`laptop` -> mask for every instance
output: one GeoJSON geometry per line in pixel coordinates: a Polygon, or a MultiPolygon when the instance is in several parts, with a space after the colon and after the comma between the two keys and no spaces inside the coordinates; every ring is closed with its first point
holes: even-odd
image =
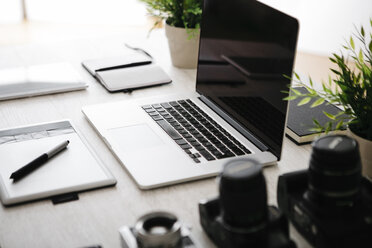
{"type": "Polygon", "coordinates": [[[296,48],[298,29],[298,20],[257,1],[223,0],[204,0],[197,71],[196,91],[182,94],[145,98],[119,102],[107,103],[83,107],[83,113],[121,163],[141,189],[149,189],[182,182],[215,176],[220,172],[224,164],[236,159],[247,158],[254,159],[264,165],[271,165],[280,160],[288,102],[281,100],[288,95],[283,92],[291,82],[282,75],[291,75],[296,48]]]}

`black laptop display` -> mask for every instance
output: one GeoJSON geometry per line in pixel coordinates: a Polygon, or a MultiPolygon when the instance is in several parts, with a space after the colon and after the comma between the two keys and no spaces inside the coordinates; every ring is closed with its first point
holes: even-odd
{"type": "Polygon", "coordinates": [[[259,2],[251,0],[204,0],[197,78],[197,92],[202,96],[202,100],[215,110],[219,109],[218,113],[245,136],[252,141],[257,139],[261,149],[270,151],[280,159],[287,108],[287,102],[282,100],[286,95],[279,92],[286,89],[290,81],[282,75],[292,75],[293,62],[295,54],[298,29],[298,24],[297,20],[259,2]]]}

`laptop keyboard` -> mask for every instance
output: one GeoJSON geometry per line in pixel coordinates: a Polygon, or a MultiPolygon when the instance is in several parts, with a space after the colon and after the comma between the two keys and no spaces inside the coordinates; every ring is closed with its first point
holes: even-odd
{"type": "Polygon", "coordinates": [[[209,161],[242,155],[251,153],[247,148],[238,141],[197,106],[196,106],[190,99],[143,106],[142,107],[147,113],[196,163],[200,163],[200,158],[203,157],[209,161]]]}

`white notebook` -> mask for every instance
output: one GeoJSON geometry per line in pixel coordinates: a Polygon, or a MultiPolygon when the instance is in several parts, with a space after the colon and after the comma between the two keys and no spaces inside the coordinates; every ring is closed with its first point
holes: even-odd
{"type": "Polygon", "coordinates": [[[4,205],[10,205],[22,202],[34,200],[72,192],[76,192],[115,184],[116,180],[89,147],[73,126],[69,120],[60,121],[4,130],[0,130],[0,194],[1,200],[4,205]],[[66,149],[50,159],[43,165],[22,179],[16,182],[9,178],[12,173],[65,140],[71,141],[66,149]]]}
{"type": "Polygon", "coordinates": [[[62,62],[59,63],[36,65],[25,67],[21,67],[2,69],[0,71],[0,100],[5,100],[18,98],[35,96],[56,93],[86,89],[89,86],[84,82],[83,82],[79,76],[74,70],[70,64],[62,62]]]}

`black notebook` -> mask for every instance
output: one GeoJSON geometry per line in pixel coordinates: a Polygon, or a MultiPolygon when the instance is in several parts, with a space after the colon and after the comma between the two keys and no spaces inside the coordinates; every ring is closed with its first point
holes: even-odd
{"type": "MultiPolygon", "coordinates": [[[[296,106],[303,98],[298,98],[289,102],[288,114],[288,118],[286,130],[286,136],[298,144],[305,144],[309,143],[322,133],[311,131],[309,130],[315,126],[313,119],[317,119],[322,126],[331,120],[322,112],[324,111],[333,115],[339,113],[340,109],[334,105],[330,104],[326,100],[322,105],[315,107],[311,108],[311,104],[312,104],[314,100],[306,104],[301,106],[296,106]]],[[[307,92],[306,88],[302,87],[295,88],[303,93],[307,92]]],[[[341,131],[336,132],[345,132],[346,128],[345,125],[341,131]]]]}
{"type": "Polygon", "coordinates": [[[140,88],[170,83],[172,81],[162,68],[153,62],[153,60],[147,56],[139,53],[134,53],[123,56],[107,58],[102,58],[87,60],[82,62],[83,67],[93,76],[110,92],[114,92],[140,88]]]}

